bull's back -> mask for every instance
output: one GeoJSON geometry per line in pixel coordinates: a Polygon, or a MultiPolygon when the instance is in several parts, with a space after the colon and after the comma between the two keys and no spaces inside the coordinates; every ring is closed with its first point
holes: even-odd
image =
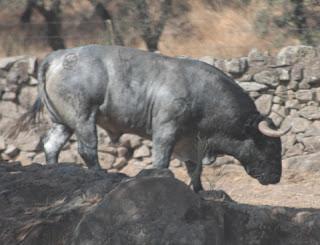
{"type": "Polygon", "coordinates": [[[116,47],[104,57],[102,59],[107,69],[108,75],[108,82],[106,90],[105,100],[100,108],[102,113],[116,124],[123,131],[129,130],[129,132],[150,135],[152,128],[152,121],[160,106],[163,106],[163,102],[168,102],[168,106],[176,96],[173,92],[177,73],[175,60],[171,58],[158,55],[148,52],[128,48],[116,47]]]}

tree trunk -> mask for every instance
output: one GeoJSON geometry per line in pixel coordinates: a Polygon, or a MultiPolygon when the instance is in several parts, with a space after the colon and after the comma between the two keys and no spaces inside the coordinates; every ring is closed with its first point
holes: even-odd
{"type": "Polygon", "coordinates": [[[42,1],[32,0],[28,0],[27,5],[25,10],[21,16],[20,19],[21,22],[26,23],[30,22],[30,21],[32,14],[33,9],[36,9],[44,18],[46,22],[47,26],[47,40],[49,45],[53,50],[64,49],[65,49],[65,46],[63,38],[61,36],[61,31],[62,27],[61,22],[61,17],[60,0],[54,0],[51,5],[49,10],[47,10],[44,6],[42,1]]]}

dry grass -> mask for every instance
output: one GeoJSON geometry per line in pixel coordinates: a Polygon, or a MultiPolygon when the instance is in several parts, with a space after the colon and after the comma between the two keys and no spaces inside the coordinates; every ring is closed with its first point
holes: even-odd
{"type": "MultiPolygon", "coordinates": [[[[272,52],[277,50],[274,38],[274,34],[282,31],[278,29],[274,29],[272,35],[264,36],[259,35],[255,29],[255,24],[257,11],[266,7],[262,1],[253,1],[250,5],[237,8],[221,6],[220,8],[213,10],[202,4],[201,1],[191,0],[192,9],[188,17],[193,27],[193,32],[189,38],[172,36],[171,33],[173,28],[168,25],[162,37],[160,48],[162,52],[171,55],[187,55],[196,57],[209,55],[220,58],[226,58],[244,56],[253,48],[257,48],[261,50],[266,50],[272,52]]],[[[279,46],[290,44],[297,44],[296,40],[288,38],[279,46]]]]}
{"type": "MultiPolygon", "coordinates": [[[[197,57],[210,55],[219,58],[228,58],[233,57],[246,56],[252,48],[274,52],[281,47],[286,45],[299,43],[297,39],[282,35],[283,30],[272,27],[267,35],[262,35],[257,32],[256,27],[257,14],[264,9],[273,13],[281,15],[281,9],[276,7],[270,8],[264,1],[252,0],[249,5],[233,4],[226,5],[225,3],[218,4],[213,8],[199,0],[189,0],[191,10],[184,16],[176,19],[170,20],[167,24],[161,39],[159,47],[162,53],[173,56],[182,55],[197,57]]],[[[45,27],[41,16],[34,16],[33,22],[37,22],[42,24],[28,28],[24,26],[17,26],[9,32],[5,30],[0,30],[0,56],[6,56],[26,54],[30,54],[42,57],[50,51],[45,38],[45,27]],[[30,36],[34,37],[41,36],[43,37],[30,39],[30,36]]],[[[68,47],[78,46],[93,43],[98,43],[103,44],[107,43],[104,30],[93,25],[85,27],[78,27],[64,26],[63,36],[66,36],[65,40],[68,47]]],[[[76,9],[77,15],[84,17],[86,11],[79,11],[82,9],[88,9],[88,5],[84,4],[80,4],[65,11],[68,17],[64,19],[68,21],[72,11],[76,9]]],[[[11,23],[10,19],[16,22],[20,17],[7,14],[1,14],[0,20],[7,20],[0,23],[11,23]]],[[[130,46],[141,48],[145,48],[144,43],[138,38],[130,40],[130,46]]]]}

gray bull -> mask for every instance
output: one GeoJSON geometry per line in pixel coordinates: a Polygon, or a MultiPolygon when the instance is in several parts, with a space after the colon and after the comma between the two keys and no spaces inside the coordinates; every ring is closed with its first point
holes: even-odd
{"type": "Polygon", "coordinates": [[[248,174],[256,178],[263,184],[271,184],[279,182],[281,175],[281,146],[280,135],[285,133],[276,130],[271,120],[260,115],[250,97],[230,78],[214,67],[199,61],[166,57],[161,55],[123,47],[91,45],[78,48],[56,51],[47,56],[39,68],[39,96],[32,109],[23,119],[34,117],[44,103],[54,124],[44,139],[44,147],[47,164],[57,163],[60,150],[74,132],[77,136],[79,153],[89,168],[100,168],[97,153],[97,141],[96,124],[106,130],[115,143],[123,133],[131,133],[152,139],[153,145],[153,167],[158,168],[168,168],[172,153],[185,162],[195,191],[202,190],[200,178],[202,168],[201,163],[212,162],[217,154],[225,154],[232,155],[241,162],[248,174]]]}

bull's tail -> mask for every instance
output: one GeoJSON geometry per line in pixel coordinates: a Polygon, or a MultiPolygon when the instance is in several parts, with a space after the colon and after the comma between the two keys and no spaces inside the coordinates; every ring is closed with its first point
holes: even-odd
{"type": "Polygon", "coordinates": [[[40,112],[42,111],[43,107],[42,97],[43,95],[45,81],[45,77],[46,71],[48,67],[48,63],[47,62],[43,62],[40,67],[38,73],[38,88],[39,88],[38,92],[38,96],[36,100],[30,109],[19,118],[17,119],[16,123],[11,126],[10,127],[5,134],[5,137],[9,139],[15,139],[21,132],[30,130],[37,126],[40,122],[40,112]]]}

